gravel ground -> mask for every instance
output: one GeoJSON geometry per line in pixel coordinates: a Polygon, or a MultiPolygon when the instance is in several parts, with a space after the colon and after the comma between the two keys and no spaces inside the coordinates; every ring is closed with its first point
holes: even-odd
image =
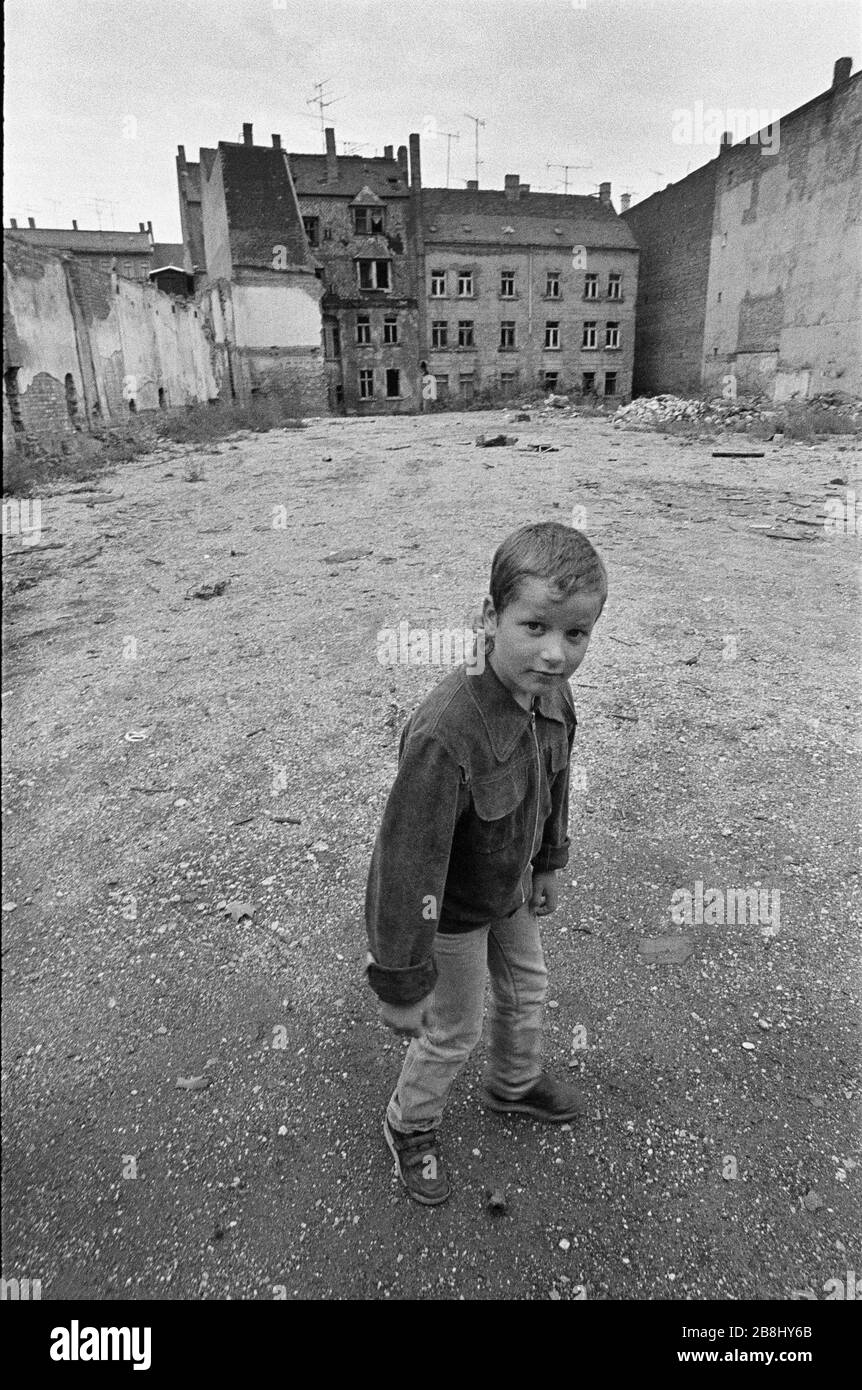
{"type": "Polygon", "coordinates": [[[43,497],[41,546],[6,543],[5,783],[5,1276],[42,1278],[43,1298],[785,1299],[860,1270],[858,931],[857,535],[826,535],[822,507],[859,483],[852,443],[763,445],[764,459],[712,459],[713,448],[745,449],[745,439],[684,441],[564,416],[516,423],[501,413],[311,421],[305,431],[239,436],[203,452],[174,445],[125,466],[99,490],[43,497]],[[381,627],[462,626],[484,594],[491,553],[506,533],[529,519],[570,519],[576,506],[610,569],[610,599],[574,688],[580,721],[570,828],[573,845],[558,912],[543,924],[552,984],[547,1033],[549,1069],[578,1077],[590,1101],[586,1118],[561,1130],[484,1113],[479,1104],[481,1046],[455,1088],[442,1136],[455,1191],[445,1208],[418,1209],[399,1187],[381,1133],[382,1111],[406,1045],[382,1028],[364,978],[364,879],[405,716],[443,673],[376,662],[381,627]],[[671,897],[696,886],[780,891],[780,926],[673,922],[671,897]],[[670,935],[679,958],[653,961],[646,941],[670,935]],[[481,432],[518,435],[509,448],[475,449],[481,432]],[[505,1193],[505,1211],[489,1209],[487,1188],[505,1193]],[[209,600],[192,591],[227,580],[209,600]]]}

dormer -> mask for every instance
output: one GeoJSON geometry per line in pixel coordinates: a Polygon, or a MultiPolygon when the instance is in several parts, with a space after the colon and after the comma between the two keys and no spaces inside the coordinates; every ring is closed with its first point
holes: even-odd
{"type": "Polygon", "coordinates": [[[354,234],[358,236],[370,236],[383,235],[385,231],[386,208],[384,202],[366,184],[350,203],[354,234]]]}

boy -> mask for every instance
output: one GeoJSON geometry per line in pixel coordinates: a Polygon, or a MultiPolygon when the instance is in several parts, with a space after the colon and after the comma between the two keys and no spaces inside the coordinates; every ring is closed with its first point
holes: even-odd
{"type": "Polygon", "coordinates": [[[384,1134],[400,1178],[412,1199],[429,1206],[446,1200],[450,1192],[436,1134],[452,1084],[482,1034],[486,968],[490,975],[492,995],[486,1102],[495,1111],[523,1113],[551,1123],[573,1119],[584,1107],[576,1091],[544,1074],[541,1067],[541,1030],[547,980],[537,920],[557,908],[556,871],[566,866],[569,765],[576,721],[568,679],[582,662],[607,594],[607,578],[601,559],[583,534],[560,523],[538,523],[511,533],[497,549],[482,613],[487,658],[473,670],[466,664],[442,679],[401,730],[398,771],[383,816],[370,867],[366,898],[366,920],[370,947],[368,977],[389,1028],[413,1038],[384,1120],[384,1134]]]}

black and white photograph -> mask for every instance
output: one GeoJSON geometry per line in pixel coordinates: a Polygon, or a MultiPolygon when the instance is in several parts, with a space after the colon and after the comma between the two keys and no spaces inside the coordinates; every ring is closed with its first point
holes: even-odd
{"type": "MultiPolygon", "coordinates": [[[[579,1302],[554,1331],[604,1349],[606,1372],[711,1363],[853,1367],[850,1316],[810,1305],[862,1299],[860,1092],[860,546],[862,505],[862,7],[852,0],[13,0],[5,13],[3,478],[2,1297],[28,1368],[114,1361],[115,1371],[215,1370],[247,1303],[579,1302]]],[[[254,1323],[273,1357],[287,1328],[281,1316],[254,1323]]]]}

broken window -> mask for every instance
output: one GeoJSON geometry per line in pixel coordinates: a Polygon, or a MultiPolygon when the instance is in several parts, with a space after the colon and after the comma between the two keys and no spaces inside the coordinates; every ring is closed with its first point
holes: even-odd
{"type": "Polygon", "coordinates": [[[325,357],[331,360],[340,358],[341,354],[339,325],[336,319],[331,317],[325,317],[323,325],[324,333],[324,347],[325,357]]]}
{"type": "Polygon", "coordinates": [[[515,298],[515,272],[511,270],[504,270],[501,272],[500,291],[500,296],[504,298],[515,298]]]}
{"type": "Polygon", "coordinates": [[[546,350],[558,350],[560,347],[560,326],[559,321],[546,321],[545,330],[544,346],[546,350]]]}
{"type": "Polygon", "coordinates": [[[502,321],[500,328],[500,343],[499,345],[501,350],[509,350],[514,349],[516,345],[515,338],[515,330],[516,326],[515,321],[502,321]]]}
{"type": "Polygon", "coordinates": [[[320,242],[320,218],[317,216],[303,216],[303,224],[307,240],[310,247],[317,247],[320,242]]]}
{"type": "Polygon", "coordinates": [[[517,373],[513,371],[500,372],[500,383],[501,393],[507,397],[512,395],[515,391],[517,384],[517,373]]]}
{"type": "Polygon", "coordinates": [[[595,372],[584,372],[582,375],[582,392],[585,394],[592,394],[595,390],[595,372]]]}
{"type": "Polygon", "coordinates": [[[440,401],[448,400],[449,396],[449,379],[448,375],[436,375],[435,378],[437,385],[437,400],[440,401]]]}
{"type": "Polygon", "coordinates": [[[474,275],[471,269],[466,271],[460,271],[458,275],[458,297],[474,297],[474,275]]]}
{"type": "Polygon", "coordinates": [[[556,392],[559,380],[559,373],[554,371],[546,371],[544,374],[544,389],[552,393],[556,392]]]}
{"type": "Polygon", "coordinates": [[[598,274],[587,273],[585,277],[584,294],[584,298],[589,299],[594,299],[598,297],[598,285],[599,279],[598,274]]]}
{"type": "Polygon", "coordinates": [[[383,235],[385,226],[385,208],[373,206],[353,206],[354,235],[383,235]]]}
{"type": "Polygon", "coordinates": [[[432,349],[445,349],[448,345],[448,325],[446,321],[432,321],[432,349]]]}
{"type": "Polygon", "coordinates": [[[366,314],[358,314],[356,325],[356,341],[357,345],[370,345],[372,340],[371,337],[371,330],[370,315],[366,314]]]}
{"type": "Polygon", "coordinates": [[[443,270],[435,270],[431,272],[431,297],[446,297],[446,272],[443,270]]]}
{"type": "Polygon", "coordinates": [[[583,328],[582,348],[588,350],[596,349],[597,345],[597,325],[596,321],[585,321],[583,328]]]}
{"type": "Polygon", "coordinates": [[[606,349],[619,349],[620,345],[620,335],[619,322],[606,322],[605,341],[605,345],[606,349]]]}
{"type": "Polygon", "coordinates": [[[622,273],[609,273],[608,286],[607,294],[609,299],[622,299],[622,273]]]}
{"type": "Polygon", "coordinates": [[[325,227],[323,230],[323,240],[328,241],[332,240],[333,232],[331,227],[325,227]]]}
{"type": "Polygon", "coordinates": [[[373,398],[374,392],[374,376],[373,369],[364,369],[359,372],[359,398],[362,400],[368,400],[373,398]]]}
{"type": "Polygon", "coordinates": [[[458,328],[458,348],[474,348],[474,321],[459,321],[458,328]]]}
{"type": "Polygon", "coordinates": [[[361,259],[357,261],[359,289],[364,290],[386,290],[390,288],[389,269],[389,260],[380,260],[361,259]]]}
{"type": "Polygon", "coordinates": [[[559,298],[561,294],[560,287],[560,272],[548,271],[546,277],[546,281],[545,296],[551,298],[559,298]]]}
{"type": "Polygon", "coordinates": [[[398,321],[396,316],[387,316],[384,318],[383,331],[383,342],[390,345],[399,343],[398,328],[398,321]]]}
{"type": "Polygon", "coordinates": [[[617,392],[617,372],[605,372],[604,391],[605,396],[614,396],[617,392]]]}
{"type": "Polygon", "coordinates": [[[465,403],[470,403],[474,400],[475,392],[475,378],[473,373],[459,373],[459,390],[461,398],[465,403]]]}
{"type": "Polygon", "coordinates": [[[386,370],[386,392],[387,398],[395,398],[400,397],[400,370],[391,368],[386,370]]]}

